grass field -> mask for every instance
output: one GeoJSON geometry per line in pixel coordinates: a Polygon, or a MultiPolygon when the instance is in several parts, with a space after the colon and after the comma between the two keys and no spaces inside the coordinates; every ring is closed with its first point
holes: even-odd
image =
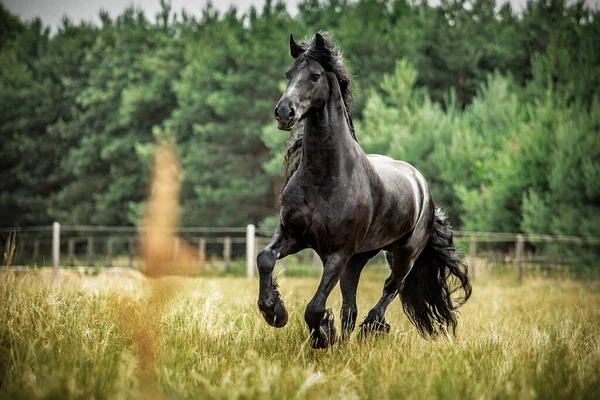
{"type": "MultiPolygon", "coordinates": [[[[529,277],[521,286],[511,278],[483,278],[475,282],[472,299],[463,307],[457,338],[431,341],[421,339],[403,314],[399,301],[392,302],[387,317],[393,331],[388,335],[359,340],[355,334],[351,340],[324,351],[311,349],[302,314],[318,282],[313,278],[280,278],[280,288],[290,314],[289,325],[282,329],[268,327],[256,308],[257,282],[239,278],[164,278],[157,280],[122,278],[63,279],[57,286],[38,278],[0,277],[0,398],[292,398],[296,399],[351,398],[454,398],[458,399],[531,398],[598,398],[600,391],[600,285],[596,282],[529,277]]],[[[360,319],[378,299],[384,276],[376,272],[366,273],[359,287],[358,299],[360,319]]],[[[328,303],[338,315],[341,299],[337,288],[328,303]]]]}

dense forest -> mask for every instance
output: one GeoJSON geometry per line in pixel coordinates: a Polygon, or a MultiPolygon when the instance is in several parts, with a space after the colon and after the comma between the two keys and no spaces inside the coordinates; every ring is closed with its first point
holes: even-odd
{"type": "Polygon", "coordinates": [[[172,11],[168,1],[162,1],[162,12],[152,17],[133,7],[116,17],[100,12],[101,24],[75,23],[66,18],[55,32],[39,20],[23,21],[0,6],[0,226],[48,224],[55,220],[71,224],[135,225],[144,209],[152,153],[157,141],[172,140],[177,144],[183,171],[182,224],[188,226],[240,226],[250,223],[272,226],[282,179],[281,162],[288,133],[277,130],[271,113],[286,85],[282,74],[292,61],[288,54],[288,34],[310,37],[319,30],[332,32],[354,77],[356,102],[353,112],[358,138],[366,152],[380,153],[408,161],[423,172],[438,203],[450,208],[454,224],[464,230],[518,232],[600,236],[600,13],[579,2],[560,0],[532,0],[518,12],[494,0],[443,0],[439,6],[407,0],[303,0],[292,17],[284,3],[266,0],[263,7],[242,14],[234,8],[221,16],[209,3],[199,17],[172,11]]]}

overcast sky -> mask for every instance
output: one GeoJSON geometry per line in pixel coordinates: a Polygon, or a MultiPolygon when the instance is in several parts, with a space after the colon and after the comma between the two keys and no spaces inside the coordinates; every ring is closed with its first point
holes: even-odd
{"type": "MultiPolygon", "coordinates": [[[[62,16],[66,14],[75,22],[82,20],[99,22],[98,14],[100,9],[104,8],[113,17],[122,13],[127,6],[135,4],[145,11],[146,16],[153,20],[155,15],[160,9],[159,0],[0,0],[12,12],[27,20],[39,16],[46,25],[50,25],[55,29],[60,23],[62,16]]],[[[212,2],[218,10],[225,11],[234,3],[240,11],[245,12],[253,4],[260,10],[265,0],[216,0],[212,2]]],[[[173,11],[178,11],[184,8],[191,14],[199,15],[208,0],[172,0],[173,11]]],[[[296,5],[300,0],[286,0],[288,11],[295,15],[296,5]]],[[[527,0],[504,0],[510,1],[515,9],[521,9],[527,0]]],[[[587,3],[597,8],[600,0],[586,0],[587,3]]],[[[438,4],[440,0],[429,0],[433,4],[438,4]]]]}
{"type": "MultiPolygon", "coordinates": [[[[45,24],[55,27],[60,24],[63,15],[67,15],[75,22],[82,20],[99,22],[98,14],[100,9],[106,9],[112,17],[122,13],[126,8],[132,4],[139,6],[150,20],[154,20],[154,16],[160,9],[160,0],[155,0],[1,0],[9,10],[25,19],[29,19],[40,16],[45,24]]],[[[246,12],[251,5],[260,9],[264,3],[264,0],[213,0],[213,5],[222,12],[227,11],[234,3],[240,11],[246,12]]],[[[202,9],[206,6],[207,0],[171,0],[173,11],[179,11],[183,8],[191,14],[200,15],[202,9]]],[[[288,11],[295,13],[298,0],[286,0],[288,11]]]]}

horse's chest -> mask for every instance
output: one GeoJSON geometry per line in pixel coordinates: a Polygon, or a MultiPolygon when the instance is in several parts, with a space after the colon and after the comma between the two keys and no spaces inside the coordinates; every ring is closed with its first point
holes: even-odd
{"type": "Polygon", "coordinates": [[[340,237],[340,242],[346,239],[341,237],[351,230],[357,205],[355,196],[350,196],[351,192],[348,187],[341,185],[334,187],[323,188],[309,185],[297,185],[284,191],[282,198],[281,221],[285,227],[291,230],[301,237],[312,247],[317,246],[325,240],[332,244],[337,242],[336,238],[340,237]]]}
{"type": "Polygon", "coordinates": [[[316,190],[310,189],[300,188],[283,194],[282,199],[282,207],[281,214],[282,222],[287,226],[305,232],[309,230],[311,226],[321,226],[326,225],[329,221],[329,211],[336,206],[332,204],[316,190]]]}

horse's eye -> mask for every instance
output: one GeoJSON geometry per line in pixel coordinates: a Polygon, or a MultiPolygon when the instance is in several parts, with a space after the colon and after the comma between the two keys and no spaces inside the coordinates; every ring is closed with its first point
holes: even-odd
{"type": "Polygon", "coordinates": [[[317,73],[315,74],[313,74],[311,78],[312,80],[312,81],[316,82],[320,77],[321,75],[317,73]]]}

